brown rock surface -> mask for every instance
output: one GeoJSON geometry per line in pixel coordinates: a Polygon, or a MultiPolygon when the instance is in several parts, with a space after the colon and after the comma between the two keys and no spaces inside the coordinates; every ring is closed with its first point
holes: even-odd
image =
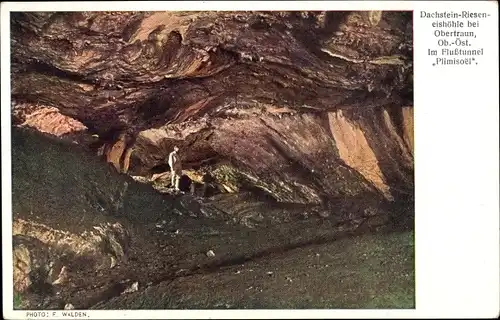
{"type": "MultiPolygon", "coordinates": [[[[215,151],[209,143],[204,142],[219,125],[238,126],[249,134],[255,130],[264,130],[257,120],[245,120],[239,118],[259,118],[271,124],[276,117],[290,117],[299,122],[323,114],[323,118],[339,109],[357,112],[369,117],[380,107],[399,108],[412,105],[412,12],[350,12],[134,12],[14,13],[11,20],[12,36],[12,93],[14,113],[26,103],[44,104],[63,115],[74,119],[99,136],[99,143],[92,141],[92,148],[105,143],[107,159],[123,172],[128,165],[133,172],[138,158],[147,171],[163,160],[168,144],[146,143],[160,149],[149,150],[137,142],[133,152],[124,150],[122,133],[126,132],[133,141],[142,131],[165,128],[174,132],[166,135],[172,140],[183,140],[182,127],[193,128],[200,119],[205,119],[208,127],[185,142],[184,156],[194,163],[204,163],[227,153],[231,146],[223,143],[215,151]]],[[[49,119],[39,119],[38,129],[53,132],[62,131],[49,119]]],[[[240,140],[240,157],[252,157],[252,146],[240,140]]],[[[305,138],[308,133],[279,127],[280,134],[305,138]]],[[[397,129],[401,140],[409,141],[411,133],[397,129]]],[[[371,175],[386,176],[393,173],[374,171],[371,175]]],[[[408,111],[403,111],[403,120],[409,124],[408,111]]],[[[384,119],[372,119],[383,126],[384,119]]],[[[271,136],[275,128],[266,128],[271,136]]],[[[274,146],[267,144],[265,148],[272,150],[274,146]]],[[[315,151],[310,149],[302,158],[315,151]]]]}
{"type": "Polygon", "coordinates": [[[61,114],[57,108],[40,105],[34,105],[20,104],[14,109],[13,118],[13,123],[22,127],[29,127],[39,131],[51,134],[59,137],[65,134],[84,131],[88,130],[82,123],[70,117],[61,114]]]}
{"type": "MultiPolygon", "coordinates": [[[[35,283],[48,283],[48,294],[29,299],[31,309],[63,308],[66,303],[82,309],[131,303],[138,308],[180,307],[191,290],[226,266],[237,269],[239,264],[251,262],[264,274],[271,265],[286,270],[279,255],[290,253],[299,263],[302,273],[310,273],[309,249],[350,235],[411,225],[413,213],[413,111],[412,12],[358,12],[104,12],[17,12],[11,14],[12,102],[13,125],[37,130],[13,129],[13,198],[14,236],[19,238],[14,249],[15,289],[23,293],[35,283]],[[203,187],[204,198],[188,194],[173,194],[167,189],[169,173],[166,159],[175,144],[179,147],[184,170],[183,186],[203,187]],[[169,285],[174,279],[175,295],[168,300],[169,285]],[[137,292],[121,294],[137,282],[137,292]],[[207,262],[206,251],[213,250],[217,254],[207,262]],[[43,273],[33,278],[34,268],[43,273]]],[[[407,275],[409,246],[384,238],[401,260],[394,264],[402,268],[399,285],[406,286],[412,281],[407,275]]],[[[223,298],[237,306],[269,306],[249,290],[250,301],[230,301],[233,294],[223,298]]],[[[291,290],[289,304],[296,307],[308,303],[306,296],[291,290]]],[[[357,304],[334,294],[335,305],[343,307],[357,304]]],[[[359,270],[365,270],[359,257],[343,257],[359,270]]],[[[221,302],[206,300],[202,291],[200,299],[215,307],[221,302]]],[[[235,276],[227,273],[218,285],[235,276]]],[[[395,278],[388,272],[379,281],[395,278]]],[[[381,256],[371,262],[380,267],[381,256]]],[[[326,283],[320,276],[313,283],[326,283]]],[[[376,279],[371,274],[358,279],[376,279]]],[[[269,293],[281,291],[276,285],[269,293]]],[[[328,300],[317,304],[329,307],[328,300]]],[[[324,286],[325,296],[332,292],[324,286]]]]}

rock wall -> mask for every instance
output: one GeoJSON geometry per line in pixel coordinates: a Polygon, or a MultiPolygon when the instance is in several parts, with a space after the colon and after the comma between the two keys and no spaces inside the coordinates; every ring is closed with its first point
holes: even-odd
{"type": "Polygon", "coordinates": [[[42,301],[29,306],[61,309],[65,299],[84,309],[121,294],[134,278],[160,283],[188,269],[195,270],[208,258],[205,254],[219,239],[216,258],[222,263],[233,263],[243,248],[250,257],[272,249],[280,252],[292,242],[306,243],[349,230],[372,230],[396,221],[411,225],[413,190],[413,13],[392,11],[238,12],[21,12],[11,13],[11,83],[13,191],[14,285],[16,292],[40,291],[42,301]],[[218,190],[208,204],[190,195],[176,197],[165,191],[165,185],[154,186],[134,181],[166,180],[167,156],[175,145],[179,146],[186,178],[218,190]]]}
{"type": "MultiPolygon", "coordinates": [[[[285,252],[292,247],[306,246],[329,239],[333,241],[339,234],[362,233],[389,227],[392,214],[399,218],[411,217],[411,211],[401,211],[399,207],[386,205],[383,195],[360,174],[342,162],[331,139],[321,135],[309,145],[321,149],[323,156],[332,156],[333,168],[318,165],[314,157],[319,155],[313,151],[306,155],[308,144],[295,135],[280,148],[267,151],[276,154],[266,158],[267,147],[257,145],[268,136],[262,130],[264,125],[259,121],[252,124],[257,130],[246,146],[254,147],[260,158],[247,159],[241,156],[239,161],[247,161],[245,166],[221,160],[215,163],[213,172],[221,184],[241,192],[233,194],[225,193],[205,198],[154,190],[142,176],[139,183],[97,158],[80,145],[69,144],[55,137],[23,128],[13,128],[12,139],[13,279],[16,294],[21,294],[25,309],[61,309],[70,302],[77,309],[86,309],[120,295],[137,281],[141,290],[190,273],[227,265],[241,265],[242,261],[264,256],[270,252],[285,252]],[[267,175],[275,169],[262,164],[262,159],[283,165],[280,174],[267,175]],[[284,203],[254,198],[258,192],[253,187],[263,191],[284,203]],[[343,179],[329,189],[327,183],[337,177],[343,179]],[[330,192],[328,199],[335,202],[315,205],[324,201],[326,192],[330,192]],[[216,251],[216,257],[206,257],[209,250],[216,251]]],[[[320,115],[302,115],[303,123],[277,117],[277,123],[267,122],[265,127],[296,126],[305,134],[328,133],[328,121],[320,115]]],[[[218,139],[240,139],[229,134],[244,134],[240,127],[219,125],[224,131],[211,134],[218,139]]],[[[243,147],[234,150],[231,156],[238,157],[243,147]]]]}
{"type": "MultiPolygon", "coordinates": [[[[229,190],[235,191],[253,186],[282,202],[309,203],[318,203],[348,195],[362,194],[368,192],[382,195],[386,200],[393,201],[395,196],[412,193],[413,183],[413,152],[411,143],[412,121],[395,119],[390,108],[378,108],[363,112],[338,110],[326,113],[287,113],[231,116],[228,120],[220,118],[214,121],[192,123],[181,128],[172,126],[141,132],[134,146],[138,160],[130,170],[139,174],[144,174],[163,164],[174,144],[180,146],[182,160],[190,167],[197,168],[204,158],[210,164],[203,168],[229,190]]],[[[412,112],[405,108],[405,114],[412,112]]]]}
{"type": "Polygon", "coordinates": [[[68,283],[79,277],[81,271],[101,272],[127,263],[132,243],[143,250],[149,250],[148,243],[143,242],[149,233],[139,231],[145,221],[154,223],[161,212],[169,212],[173,201],[168,201],[167,197],[155,192],[152,187],[134,182],[131,178],[121,174],[92,155],[81,145],[69,144],[51,135],[42,135],[27,128],[13,128],[12,135],[12,209],[12,217],[14,288],[17,292],[24,293],[52,294],[62,286],[72,286],[68,283]],[[144,208],[150,209],[149,214],[144,214],[144,208]]]}
{"type": "Polygon", "coordinates": [[[61,114],[77,119],[102,138],[114,131],[129,128],[139,131],[206,115],[216,116],[218,111],[229,106],[244,109],[255,104],[275,104],[296,110],[320,110],[353,107],[364,109],[387,104],[402,105],[412,104],[412,12],[338,12],[325,12],[47,12],[14,13],[11,20],[12,72],[12,95],[17,105],[26,102],[38,103],[57,108],[61,114]]]}
{"type": "Polygon", "coordinates": [[[29,127],[41,132],[48,133],[59,137],[69,133],[86,131],[88,128],[80,122],[70,117],[61,114],[57,108],[49,106],[28,104],[18,104],[13,111],[12,119],[13,124],[22,127],[29,127]]]}
{"type": "Polygon", "coordinates": [[[391,200],[399,194],[411,194],[413,186],[412,51],[412,13],[372,11],[360,12],[168,12],[157,12],[13,13],[11,23],[13,114],[21,114],[27,105],[42,105],[51,113],[36,111],[24,123],[49,133],[69,135],[102,156],[120,172],[145,175],[169,171],[165,160],[173,145],[180,144],[186,168],[214,173],[216,179],[231,190],[250,189],[266,193],[282,202],[319,203],[326,199],[370,192],[391,200]],[[93,139],[76,139],[80,135],[93,135],[93,139]]]}

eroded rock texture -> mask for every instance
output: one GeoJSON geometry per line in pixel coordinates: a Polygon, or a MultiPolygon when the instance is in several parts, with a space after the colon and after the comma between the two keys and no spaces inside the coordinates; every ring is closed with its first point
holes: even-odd
{"type": "MultiPolygon", "coordinates": [[[[267,282],[269,267],[264,261],[280,261],[275,254],[334,240],[349,233],[374,231],[412,216],[413,180],[413,119],[412,12],[171,12],[28,12],[11,14],[12,125],[31,129],[13,129],[13,217],[15,290],[20,293],[38,292],[43,302],[31,297],[30,308],[62,308],[69,303],[82,310],[113,299],[143,308],[177,307],[186,298],[180,292],[178,297],[164,284],[180,278],[204,277],[224,266],[240,267],[243,262],[257,261],[267,282]],[[175,144],[179,146],[187,185],[202,186],[206,196],[162,194],[169,179],[166,159],[175,144]],[[137,296],[121,295],[138,282],[137,296]],[[156,190],[142,182],[152,182],[156,190]]],[[[252,299],[234,305],[261,304],[254,292],[240,286],[252,299]]],[[[304,274],[309,273],[309,252],[304,252],[304,274]]],[[[339,291],[322,277],[315,280],[339,291]]]]}
{"type": "Polygon", "coordinates": [[[151,309],[194,307],[219,308],[222,300],[236,308],[266,306],[277,308],[287,304],[291,307],[312,305],[305,291],[317,293],[318,283],[325,283],[321,291],[332,295],[334,300],[326,299],[320,303],[320,307],[347,306],[351,303],[361,304],[373,300],[372,289],[387,281],[390,299],[400,287],[414,289],[408,271],[413,268],[412,249],[398,236],[391,240],[397,247],[391,248],[377,242],[365,248],[359,247],[357,235],[372,233],[392,237],[391,216],[411,216],[411,209],[401,213],[400,208],[385,208],[368,194],[342,198],[330,207],[294,203],[287,204],[255,199],[251,192],[223,193],[202,199],[186,194],[159,193],[150,186],[118,172],[113,166],[107,166],[78,145],[69,144],[56,137],[14,127],[12,132],[13,146],[12,150],[13,276],[15,292],[21,297],[20,309],[62,309],[70,303],[76,309],[103,308],[110,309],[123,308],[122,302],[132,308],[151,309]],[[293,277],[292,293],[273,279],[293,277]],[[255,288],[258,282],[260,288],[267,286],[270,291],[261,296],[255,288]],[[279,291],[282,302],[268,300],[279,291]],[[403,255],[401,263],[393,264],[394,257],[403,255]],[[215,280],[224,286],[226,291],[210,283],[215,280]],[[361,283],[366,290],[351,290],[361,283]],[[322,249],[320,266],[316,252],[322,249]],[[185,283],[189,287],[177,287],[176,283],[185,283]],[[376,252],[376,260],[366,257],[376,252]],[[349,241],[338,243],[341,238],[349,241]],[[388,253],[377,253],[383,249],[388,253]]]}
{"type": "Polygon", "coordinates": [[[390,200],[413,193],[413,149],[412,12],[169,12],[140,12],[12,13],[11,24],[13,113],[18,124],[69,138],[88,147],[114,165],[117,170],[141,176],[168,170],[165,159],[174,144],[180,146],[185,168],[207,172],[228,191],[251,190],[265,193],[282,202],[319,204],[335,198],[367,193],[390,200]]]}

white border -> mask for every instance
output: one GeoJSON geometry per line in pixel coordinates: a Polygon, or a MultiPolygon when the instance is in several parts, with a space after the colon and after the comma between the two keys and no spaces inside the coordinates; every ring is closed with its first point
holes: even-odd
{"type": "Polygon", "coordinates": [[[130,10],[147,11],[156,10],[414,10],[415,143],[416,183],[416,251],[417,297],[415,310],[247,310],[239,312],[226,310],[88,311],[89,317],[102,319],[221,318],[398,318],[455,317],[466,318],[496,317],[499,313],[499,177],[498,131],[499,127],[498,80],[498,3],[494,1],[386,1],[246,1],[242,2],[200,1],[157,2],[33,2],[1,4],[1,74],[2,94],[1,98],[2,178],[3,312],[6,319],[26,319],[26,311],[12,311],[11,196],[10,120],[10,96],[5,92],[10,92],[10,64],[9,11],[75,11],[130,10]],[[471,68],[457,67],[434,68],[425,52],[435,42],[428,19],[420,19],[418,12],[422,11],[462,11],[489,12],[491,16],[479,30],[477,43],[486,49],[480,65],[471,68]]]}

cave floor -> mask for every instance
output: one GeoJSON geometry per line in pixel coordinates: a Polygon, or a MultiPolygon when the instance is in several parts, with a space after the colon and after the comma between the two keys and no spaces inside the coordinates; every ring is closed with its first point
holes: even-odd
{"type": "MultiPolygon", "coordinates": [[[[414,308],[414,234],[411,229],[390,227],[384,219],[383,224],[375,218],[355,228],[346,224],[334,224],[330,220],[317,217],[298,219],[294,215],[285,223],[248,226],[235,223],[231,219],[209,218],[185,214],[138,227],[133,232],[148,236],[148,243],[133,244],[127,262],[120,264],[114,268],[97,271],[83,269],[72,274],[71,284],[57,288],[57,293],[48,296],[31,298],[32,307],[43,309],[59,309],[69,302],[79,309],[220,309],[357,308],[414,308]],[[138,291],[129,293],[123,291],[134,282],[138,282],[138,291]],[[214,257],[207,255],[209,250],[213,251],[214,257]]],[[[252,202],[239,204],[243,208],[263,209],[252,202]]]]}
{"type": "MultiPolygon", "coordinates": [[[[91,157],[53,147],[47,149],[35,136],[13,149],[13,206],[14,218],[41,222],[54,228],[78,234],[104,221],[119,221],[130,231],[132,241],[126,259],[112,268],[95,269],[84,265],[69,272],[69,280],[61,285],[54,285],[50,292],[17,294],[14,298],[15,307],[21,309],[60,309],[70,302],[76,309],[134,309],[321,308],[414,308],[414,235],[412,218],[407,221],[401,217],[413,217],[413,207],[411,203],[395,208],[391,218],[384,212],[355,221],[338,219],[334,211],[330,217],[321,216],[314,208],[302,205],[279,205],[253,200],[243,195],[228,194],[202,199],[187,194],[166,197],[145,184],[134,182],[131,178],[113,174],[104,166],[91,157]],[[129,183],[123,214],[114,214],[109,206],[101,210],[97,204],[104,196],[109,197],[122,187],[125,180],[129,183]],[[136,282],[138,287],[130,293],[124,292],[136,282]]],[[[340,202],[337,209],[342,213],[340,202]]]]}
{"type": "MultiPolygon", "coordinates": [[[[134,239],[142,239],[132,243],[127,261],[111,269],[96,270],[85,268],[72,272],[70,283],[55,287],[51,294],[25,296],[31,309],[59,309],[69,302],[79,309],[243,309],[250,308],[267,309],[310,308],[414,308],[414,234],[411,227],[391,226],[388,221],[377,216],[365,219],[361,225],[313,216],[303,217],[298,213],[307,210],[307,206],[267,208],[265,202],[240,201],[231,194],[211,201],[196,199],[186,194],[176,199],[180,214],[154,212],[158,218],[143,225],[129,224],[134,239]],[[137,292],[123,293],[135,281],[139,284],[137,292]],[[283,216],[288,213],[287,219],[273,223],[272,216],[283,216]],[[267,219],[254,218],[260,211],[267,219]],[[233,207],[228,213],[220,208],[233,207]],[[212,249],[214,256],[206,255],[212,249]]],[[[36,207],[41,208],[45,205],[41,201],[36,207]]]]}
{"type": "Polygon", "coordinates": [[[94,306],[95,309],[234,309],[261,309],[370,308],[414,308],[414,280],[413,231],[370,234],[345,238],[330,242],[308,245],[284,251],[275,252],[243,262],[233,261],[230,265],[200,270],[171,278],[158,284],[131,294],[125,294],[94,306]]]}

